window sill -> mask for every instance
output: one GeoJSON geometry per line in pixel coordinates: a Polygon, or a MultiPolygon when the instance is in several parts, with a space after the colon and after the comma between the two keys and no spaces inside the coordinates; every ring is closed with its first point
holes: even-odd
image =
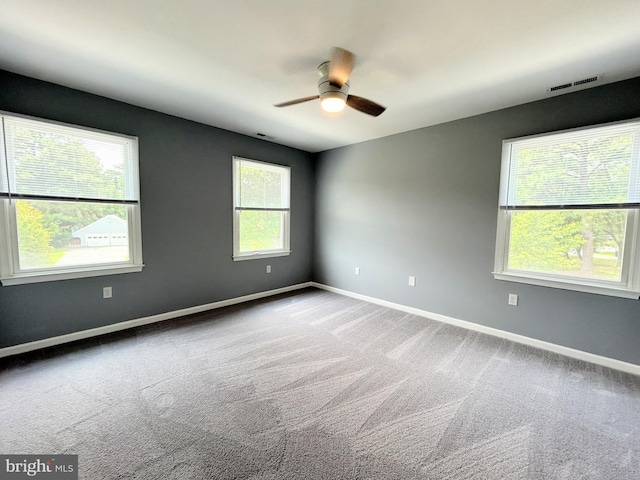
{"type": "Polygon", "coordinates": [[[620,285],[608,285],[604,283],[599,284],[576,281],[569,281],[553,279],[531,275],[526,275],[510,272],[494,272],[493,274],[495,279],[500,280],[509,281],[559,289],[611,296],[623,298],[636,299],[640,299],[640,292],[620,285]]]}
{"type": "Polygon", "coordinates": [[[143,271],[144,264],[132,265],[116,266],[112,265],[101,267],[92,267],[89,269],[78,269],[60,270],[45,272],[22,273],[10,276],[0,278],[0,283],[4,286],[8,286],[55,281],[119,274],[131,273],[143,271]]]}
{"type": "Polygon", "coordinates": [[[276,257],[287,256],[292,252],[288,251],[279,251],[277,252],[254,252],[243,254],[233,256],[233,260],[236,261],[252,260],[276,257]]]}

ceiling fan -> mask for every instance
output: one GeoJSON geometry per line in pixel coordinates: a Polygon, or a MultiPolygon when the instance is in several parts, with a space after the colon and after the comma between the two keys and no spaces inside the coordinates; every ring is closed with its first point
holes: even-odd
{"type": "Polygon", "coordinates": [[[301,98],[273,105],[277,107],[285,107],[314,100],[320,99],[323,110],[333,113],[338,112],[344,109],[345,104],[363,113],[376,117],[383,113],[386,108],[372,101],[365,98],[349,94],[349,77],[355,62],[355,54],[336,46],[331,53],[331,59],[323,63],[318,67],[317,71],[320,76],[318,83],[318,95],[301,98]]]}

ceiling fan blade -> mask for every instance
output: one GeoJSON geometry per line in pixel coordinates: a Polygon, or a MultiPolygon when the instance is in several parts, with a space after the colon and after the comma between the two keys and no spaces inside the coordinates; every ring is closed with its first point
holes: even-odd
{"type": "Polygon", "coordinates": [[[363,113],[376,117],[383,113],[387,108],[365,98],[353,95],[349,95],[346,102],[349,106],[363,113]]]}
{"type": "Polygon", "coordinates": [[[348,80],[355,62],[355,55],[348,51],[338,47],[334,47],[332,51],[331,56],[328,75],[330,83],[338,87],[342,87],[348,80]]]}
{"type": "Polygon", "coordinates": [[[285,107],[302,103],[317,99],[319,99],[319,95],[314,95],[316,96],[311,96],[297,99],[277,104],[273,105],[276,107],[285,107]]]}

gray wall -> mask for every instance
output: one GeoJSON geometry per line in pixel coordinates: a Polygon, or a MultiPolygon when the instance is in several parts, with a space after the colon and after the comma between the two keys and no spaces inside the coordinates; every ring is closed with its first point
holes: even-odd
{"type": "Polygon", "coordinates": [[[8,346],[313,280],[343,289],[614,358],[640,364],[640,302],[498,281],[492,275],[495,241],[501,141],[505,138],[640,116],[640,79],[605,86],[314,155],[66,88],[0,71],[0,109],[137,136],[140,140],[142,226],[145,269],[139,273],[0,288],[0,347],[8,346]],[[241,262],[232,262],[231,159],[233,154],[292,166],[292,256],[241,262]],[[507,306],[508,292],[520,294],[519,307],[507,306]],[[114,299],[102,300],[102,286],[113,285],[114,299]],[[407,275],[417,275],[417,287],[407,287],[407,275]],[[272,274],[264,274],[267,262],[274,268],[272,274]],[[361,267],[361,276],[353,275],[354,266],[361,267]]]}
{"type": "Polygon", "coordinates": [[[160,313],[310,281],[312,277],[314,178],[312,156],[304,152],[51,84],[0,71],[0,109],[131,135],[139,136],[144,271],[139,273],[15,286],[0,286],[0,347],[18,344],[160,313]],[[232,262],[232,155],[288,165],[292,167],[291,256],[238,262],[232,262]],[[113,286],[113,299],[102,300],[102,286],[113,286]],[[266,264],[272,264],[272,274],[265,274],[266,264]]]}
{"type": "Polygon", "coordinates": [[[473,117],[325,152],[318,155],[316,170],[316,224],[314,264],[314,279],[323,284],[484,325],[569,347],[633,363],[640,364],[640,301],[533,286],[492,279],[493,270],[502,139],[640,116],[640,79],[634,79],[473,117]],[[508,293],[519,294],[519,306],[507,306],[508,293]],[[407,285],[409,274],[418,277],[414,288],[407,285]],[[354,275],[355,266],[361,267],[361,276],[354,275]]]}

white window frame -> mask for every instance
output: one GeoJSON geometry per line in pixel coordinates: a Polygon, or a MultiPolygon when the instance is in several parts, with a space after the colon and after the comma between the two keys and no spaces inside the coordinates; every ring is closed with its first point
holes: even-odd
{"type": "MultiPolygon", "coordinates": [[[[19,194],[14,197],[6,198],[0,197],[0,283],[4,286],[16,285],[73,279],[138,272],[143,269],[140,206],[139,202],[126,205],[128,226],[129,244],[129,260],[125,262],[92,264],[64,267],[50,267],[24,270],[20,270],[16,207],[16,199],[20,199],[19,194]]],[[[134,170],[133,174],[138,182],[138,138],[77,125],[53,121],[45,119],[0,111],[0,117],[13,117],[26,119],[52,125],[66,127],[118,137],[125,139],[131,144],[132,163],[134,170]]],[[[4,134],[0,129],[0,153],[3,157],[6,153],[4,146],[4,134]]]]}
{"type": "Polygon", "coordinates": [[[232,156],[233,168],[233,260],[238,261],[285,256],[290,255],[290,201],[291,179],[291,167],[245,158],[237,156],[232,156]],[[253,164],[255,167],[284,173],[286,181],[282,186],[283,190],[284,207],[271,209],[243,207],[240,204],[240,192],[238,187],[239,173],[239,165],[243,162],[253,164]],[[282,222],[283,247],[278,249],[268,249],[256,250],[244,252],[240,250],[240,213],[244,210],[265,210],[278,211],[282,212],[283,217],[282,222]]]}
{"type": "MultiPolygon", "coordinates": [[[[493,274],[495,279],[582,292],[634,299],[640,298],[640,213],[638,205],[630,205],[626,207],[628,212],[624,246],[621,280],[618,282],[599,279],[592,279],[574,276],[510,269],[508,268],[510,232],[512,215],[517,210],[505,207],[503,198],[509,189],[509,176],[511,168],[511,146],[516,142],[564,133],[583,131],[608,126],[638,123],[638,119],[630,121],[617,122],[554,132],[538,135],[509,139],[503,141],[500,194],[501,198],[498,209],[495,261],[493,274]]],[[[638,155],[640,148],[635,142],[640,143],[640,135],[634,140],[633,155],[638,155]]],[[[607,209],[605,206],[599,205],[589,210],[607,209]]]]}

